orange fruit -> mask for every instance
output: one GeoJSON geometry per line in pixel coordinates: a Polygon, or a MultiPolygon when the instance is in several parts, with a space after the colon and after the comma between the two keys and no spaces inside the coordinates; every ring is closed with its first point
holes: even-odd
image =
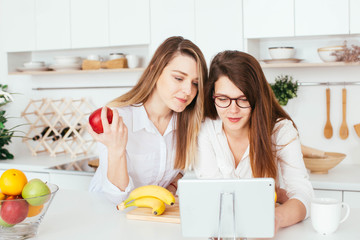
{"type": "Polygon", "coordinates": [[[277,201],[277,193],[275,191],[275,204],[277,201]]]}
{"type": "Polygon", "coordinates": [[[6,195],[1,192],[0,193],[0,200],[4,200],[5,199],[6,195]]]}
{"type": "Polygon", "coordinates": [[[27,217],[32,217],[38,215],[42,210],[44,206],[45,205],[35,206],[29,205],[29,209],[27,217]]]}
{"type": "Polygon", "coordinates": [[[22,171],[15,169],[10,169],[8,170],[7,170],[1,175],[0,180],[0,189],[3,194],[8,195],[20,195],[22,191],[23,188],[27,182],[27,179],[25,175],[22,171]]]}

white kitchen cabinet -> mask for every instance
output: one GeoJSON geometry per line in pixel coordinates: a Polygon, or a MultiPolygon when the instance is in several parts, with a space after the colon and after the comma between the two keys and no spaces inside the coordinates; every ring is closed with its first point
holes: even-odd
{"type": "Polygon", "coordinates": [[[126,0],[109,0],[109,41],[111,46],[138,45],[150,44],[150,17],[149,0],[134,0],[130,1],[126,0]]]}
{"type": "MultiPolygon", "coordinates": [[[[287,0],[243,0],[244,31],[244,38],[260,38],[279,37],[283,37],[294,36],[294,2],[287,0]]],[[[216,14],[213,18],[217,18],[216,14]]],[[[225,15],[227,13],[221,13],[225,15]]]]}
{"type": "Polygon", "coordinates": [[[35,50],[35,0],[2,0],[0,7],[0,19],[2,27],[1,37],[4,45],[3,49],[8,52],[13,52],[30,51],[35,50]]]}
{"type": "MultiPolygon", "coordinates": [[[[70,10],[71,36],[72,48],[83,48],[100,47],[109,46],[108,14],[108,1],[98,0],[71,0],[70,10]]],[[[121,31],[121,26],[119,26],[119,31],[121,31]]],[[[118,14],[122,14],[120,10],[118,14]]]]}
{"type": "Polygon", "coordinates": [[[50,175],[50,182],[59,186],[59,188],[77,190],[83,190],[87,191],[89,187],[90,182],[92,178],[92,175],[83,175],[75,174],[57,173],[51,172],[50,175]]]}
{"type": "Polygon", "coordinates": [[[36,50],[63,49],[71,49],[70,26],[70,0],[36,0],[36,50]]]}
{"type": "Polygon", "coordinates": [[[295,36],[305,36],[328,35],[345,34],[349,34],[349,2],[342,0],[295,0],[295,36]]]}
{"type": "Polygon", "coordinates": [[[349,5],[350,13],[350,34],[359,34],[360,32],[360,0],[350,0],[350,7],[349,5]]]}
{"type": "Polygon", "coordinates": [[[49,173],[43,172],[24,171],[24,173],[26,176],[29,182],[32,179],[36,178],[40,179],[45,182],[50,182],[49,173]]]}
{"type": "Polygon", "coordinates": [[[203,52],[208,63],[209,63],[213,56],[217,53],[224,50],[243,50],[242,20],[242,1],[236,0],[226,0],[222,1],[214,0],[195,0],[195,21],[196,43],[203,52]]]}
{"type": "Polygon", "coordinates": [[[360,208],[360,192],[346,191],[344,191],[344,197],[343,201],[349,204],[351,208],[360,208]]]}
{"type": "Polygon", "coordinates": [[[315,195],[315,197],[320,198],[334,198],[339,200],[342,201],[342,191],[338,190],[340,191],[330,190],[324,190],[314,189],[315,195]]]}
{"type": "Polygon", "coordinates": [[[149,55],[152,56],[154,52],[161,43],[167,38],[171,36],[181,36],[194,42],[195,38],[195,19],[194,0],[184,0],[180,1],[176,0],[150,0],[150,15],[151,41],[149,49],[150,53],[149,55]]]}

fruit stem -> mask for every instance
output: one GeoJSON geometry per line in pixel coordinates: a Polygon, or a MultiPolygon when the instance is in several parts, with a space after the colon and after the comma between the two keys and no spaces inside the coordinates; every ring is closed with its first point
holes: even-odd
{"type": "Polygon", "coordinates": [[[121,210],[121,211],[125,209],[127,207],[124,202],[121,203],[117,205],[117,210],[121,210]]]}

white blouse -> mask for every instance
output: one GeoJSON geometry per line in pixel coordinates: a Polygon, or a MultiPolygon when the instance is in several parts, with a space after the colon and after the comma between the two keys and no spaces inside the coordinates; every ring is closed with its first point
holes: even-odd
{"type": "MultiPolygon", "coordinates": [[[[249,146],[235,169],[235,160],[228,144],[227,139],[222,127],[222,121],[219,119],[216,120],[206,119],[201,128],[198,140],[199,148],[199,155],[198,160],[194,166],[194,170],[198,178],[253,178],[250,162],[249,153],[249,146]]],[[[287,191],[287,196],[291,199],[298,199],[305,205],[308,217],[310,208],[310,202],[314,195],[313,189],[309,180],[309,176],[305,167],[301,150],[301,146],[297,131],[290,120],[283,120],[276,123],[272,137],[272,141],[276,143],[277,159],[281,159],[278,164],[279,176],[277,180],[280,184],[280,187],[287,191]]]]}
{"type": "Polygon", "coordinates": [[[173,115],[164,134],[160,134],[155,126],[149,119],[144,106],[127,106],[129,107],[116,108],[128,129],[128,140],[126,148],[126,154],[129,177],[129,183],[125,191],[122,191],[110,182],[107,176],[108,160],[108,153],[105,145],[98,143],[99,157],[99,166],[90,184],[89,190],[91,191],[104,193],[113,203],[117,204],[126,199],[128,195],[134,188],[145,185],[158,185],[163,187],[167,187],[177,175],[181,171],[173,168],[174,164],[176,150],[174,137],[175,131],[175,124],[176,114],[173,115]]]}

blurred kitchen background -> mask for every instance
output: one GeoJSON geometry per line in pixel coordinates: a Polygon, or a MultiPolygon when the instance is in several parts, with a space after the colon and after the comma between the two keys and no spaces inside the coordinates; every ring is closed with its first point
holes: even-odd
{"type": "MultiPolygon", "coordinates": [[[[360,138],[354,130],[354,125],[360,123],[360,63],[346,64],[342,62],[323,62],[319,57],[317,49],[322,47],[343,45],[347,40],[347,46],[360,45],[360,0],[162,0],[0,0],[0,83],[9,85],[8,91],[14,93],[14,101],[6,106],[7,115],[15,117],[8,122],[9,127],[26,122],[21,114],[31,99],[87,98],[96,109],[129,90],[136,82],[157,46],[169,36],[180,35],[193,41],[200,47],[209,63],[214,54],[222,50],[233,49],[247,52],[255,56],[261,63],[268,81],[272,84],[276,76],[283,74],[291,76],[300,83],[312,83],[311,87],[299,85],[298,97],[291,99],[285,108],[297,124],[302,144],[325,151],[345,153],[347,157],[340,164],[360,164],[360,138]],[[118,69],[55,71],[23,71],[25,62],[43,61],[47,67],[55,64],[54,56],[79,56],[84,60],[90,55],[98,55],[104,61],[109,59],[111,53],[121,53],[125,55],[137,55],[140,64],[133,70],[118,69]],[[297,53],[290,59],[298,59],[298,63],[287,62],[280,64],[265,63],[261,60],[271,59],[268,47],[293,47],[297,53]],[[324,138],[324,128],[326,120],[326,85],[315,85],[327,83],[331,91],[331,113],[330,117],[334,132],[330,139],[324,138]],[[339,137],[339,131],[342,120],[342,90],[345,86],[347,93],[347,121],[349,132],[348,138],[344,140],[339,137]]],[[[12,143],[8,148],[17,158],[32,155],[21,139],[13,138],[12,143]]],[[[28,127],[20,127],[26,132],[28,127]]]]}

